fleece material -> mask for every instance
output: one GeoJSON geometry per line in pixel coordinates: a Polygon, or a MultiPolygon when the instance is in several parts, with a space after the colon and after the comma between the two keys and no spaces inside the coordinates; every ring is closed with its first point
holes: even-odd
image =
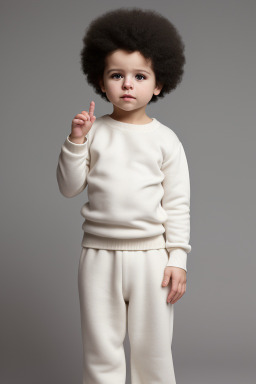
{"type": "Polygon", "coordinates": [[[187,254],[191,252],[190,237],[190,181],[188,164],[183,145],[174,131],[154,118],[150,123],[139,125],[117,121],[108,115],[104,115],[96,119],[87,135],[83,144],[75,144],[67,137],[62,146],[59,156],[56,174],[60,193],[66,197],[71,198],[81,193],[87,187],[88,200],[81,209],[81,214],[85,220],[82,226],[84,233],[82,241],[82,247],[101,249],[124,250],[141,250],[166,248],[169,256],[167,265],[182,268],[187,271],[187,254]]]}

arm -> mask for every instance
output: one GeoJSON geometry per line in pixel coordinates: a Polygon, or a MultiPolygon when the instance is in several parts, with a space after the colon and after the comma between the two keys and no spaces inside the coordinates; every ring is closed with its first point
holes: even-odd
{"type": "Polygon", "coordinates": [[[85,142],[81,144],[74,143],[68,136],[65,141],[61,148],[56,172],[57,180],[60,192],[66,197],[73,197],[79,194],[86,188],[87,184],[87,175],[89,171],[89,160],[88,143],[88,139],[85,135],[85,142]]]}
{"type": "Polygon", "coordinates": [[[165,177],[162,183],[164,190],[164,195],[162,199],[162,205],[168,216],[168,220],[164,223],[166,238],[166,248],[169,254],[168,262],[166,266],[178,267],[187,271],[187,255],[191,250],[191,245],[189,244],[190,234],[190,188],[189,171],[186,157],[182,143],[178,141],[174,154],[172,154],[164,161],[162,168],[165,177]]]}

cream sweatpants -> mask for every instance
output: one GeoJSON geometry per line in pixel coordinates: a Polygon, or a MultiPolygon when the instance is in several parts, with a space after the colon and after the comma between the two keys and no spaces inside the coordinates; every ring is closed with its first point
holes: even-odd
{"type": "Polygon", "coordinates": [[[83,349],[83,384],[125,384],[126,376],[126,365],[124,348],[123,344],[127,328],[130,345],[130,353],[131,375],[132,384],[176,384],[175,378],[171,347],[172,342],[174,305],[166,301],[171,283],[166,287],[162,287],[164,269],[168,260],[167,249],[126,251],[87,248],[83,247],[80,256],[78,272],[78,283],[80,306],[83,349]]]}

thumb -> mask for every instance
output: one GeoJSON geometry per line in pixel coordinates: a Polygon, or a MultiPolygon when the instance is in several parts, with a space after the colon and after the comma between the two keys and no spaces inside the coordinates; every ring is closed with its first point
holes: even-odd
{"type": "Polygon", "coordinates": [[[167,267],[166,269],[165,267],[163,280],[162,282],[162,286],[167,286],[169,283],[171,276],[171,269],[170,269],[167,267]]]}

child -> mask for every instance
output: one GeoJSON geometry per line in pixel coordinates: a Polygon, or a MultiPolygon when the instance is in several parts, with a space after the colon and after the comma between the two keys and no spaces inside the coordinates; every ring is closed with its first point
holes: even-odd
{"type": "Polygon", "coordinates": [[[83,40],[84,45],[81,54],[82,70],[97,94],[113,105],[113,113],[96,118],[94,114],[95,102],[90,103],[89,112],[83,111],[72,119],[71,132],[62,146],[57,169],[57,178],[60,191],[66,197],[76,196],[88,186],[88,200],[80,211],[85,220],[83,226],[84,233],[78,271],[78,279],[83,345],[83,384],[124,384],[126,373],[125,355],[123,345],[127,325],[131,352],[131,374],[132,384],[176,384],[171,349],[173,326],[173,304],[183,296],[186,290],[187,253],[192,250],[189,244],[190,230],[190,186],[188,166],[183,146],[173,130],[146,114],[146,106],[175,89],[182,77],[185,60],[183,42],[175,27],[165,18],[154,11],[122,8],[102,15],[92,22],[83,40]]]}

